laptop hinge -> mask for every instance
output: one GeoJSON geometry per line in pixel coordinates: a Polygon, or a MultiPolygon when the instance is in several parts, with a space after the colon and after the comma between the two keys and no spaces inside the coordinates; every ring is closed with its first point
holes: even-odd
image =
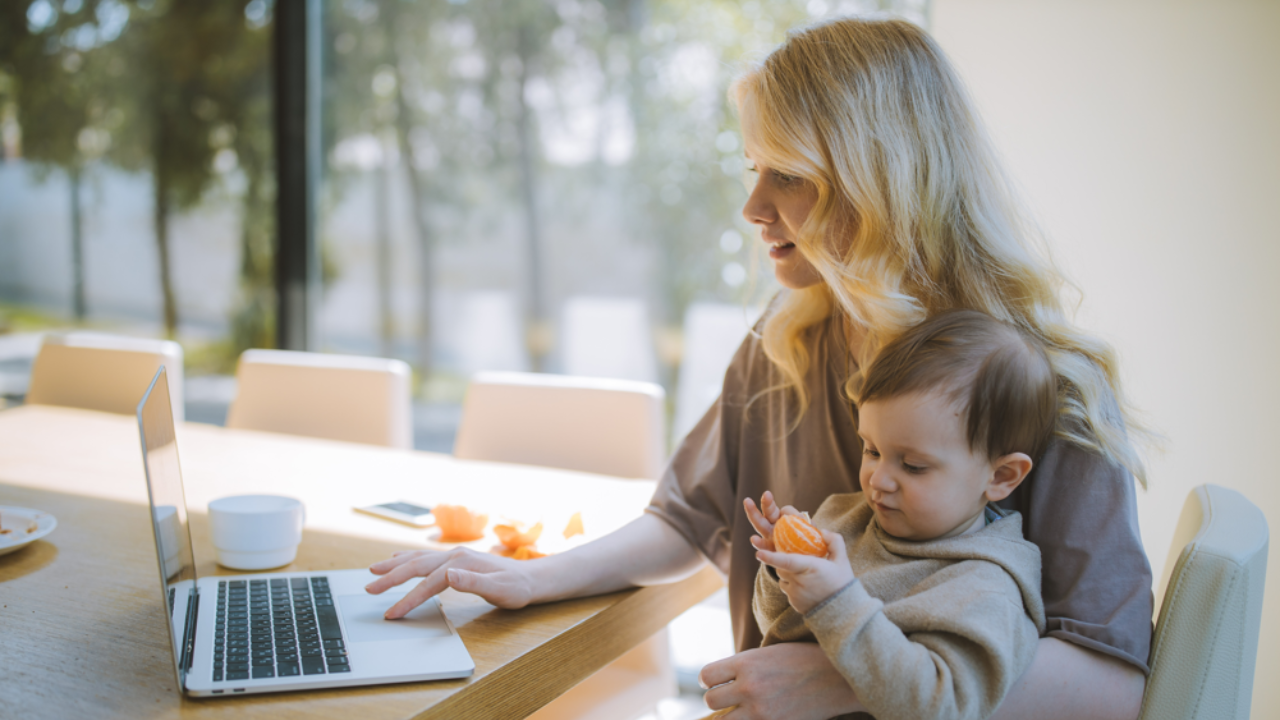
{"type": "Polygon", "coordinates": [[[183,638],[183,646],[182,653],[179,663],[179,669],[183,684],[185,688],[185,677],[193,663],[199,603],[199,593],[194,583],[189,593],[183,638]]]}

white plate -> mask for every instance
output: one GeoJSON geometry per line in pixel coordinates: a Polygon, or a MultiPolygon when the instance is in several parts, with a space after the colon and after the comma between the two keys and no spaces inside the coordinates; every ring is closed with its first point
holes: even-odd
{"type": "Polygon", "coordinates": [[[10,531],[0,534],[0,556],[17,550],[47,535],[58,525],[54,516],[44,512],[20,507],[0,506],[0,531],[10,531]]]}

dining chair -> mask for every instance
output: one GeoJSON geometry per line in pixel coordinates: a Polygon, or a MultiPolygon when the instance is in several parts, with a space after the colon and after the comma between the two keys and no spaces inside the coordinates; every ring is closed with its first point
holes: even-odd
{"type": "MultiPolygon", "coordinates": [[[[476,374],[468,387],[453,453],[458,458],[527,464],[611,475],[626,478],[656,479],[664,468],[665,454],[663,410],[665,395],[660,386],[644,382],[538,374],[493,372],[476,374]]],[[[668,634],[665,628],[530,716],[529,720],[629,720],[654,710],[659,701],[676,695],[676,679],[671,664],[668,634]]]]}
{"type": "Polygon", "coordinates": [[[735,353],[762,313],[763,308],[729,303],[695,302],[689,305],[684,316],[682,352],[680,359],[680,381],[676,394],[672,438],[672,443],[679,443],[713,404],[720,393],[726,372],[735,353]]]}
{"type": "Polygon", "coordinates": [[[665,466],[664,413],[665,394],[660,385],[645,382],[536,373],[486,372],[475,374],[468,386],[453,453],[460,458],[529,464],[632,478],[657,479],[665,466]]]}
{"type": "Polygon", "coordinates": [[[1140,718],[1146,720],[1243,720],[1249,718],[1262,608],[1269,539],[1268,524],[1260,509],[1235,490],[1208,484],[1194,488],[1183,506],[1156,599],[1159,610],[1151,656],[1151,673],[1147,683],[1140,718]]]}
{"type": "Polygon", "coordinates": [[[180,424],[184,418],[183,393],[183,349],[176,341],[140,338],[83,331],[46,334],[32,365],[30,380],[25,398],[25,403],[82,408],[132,416],[159,367],[165,365],[170,381],[174,420],[180,424]]]}
{"type": "Polygon", "coordinates": [[[566,374],[574,376],[605,377],[647,382],[655,381],[658,375],[652,328],[645,303],[641,298],[586,296],[573,296],[564,301],[560,316],[559,348],[561,365],[566,374]]]}
{"type": "Polygon", "coordinates": [[[406,363],[394,359],[276,350],[250,349],[241,354],[236,371],[237,389],[227,413],[226,427],[257,430],[408,449],[412,447],[410,371],[406,363]]]}

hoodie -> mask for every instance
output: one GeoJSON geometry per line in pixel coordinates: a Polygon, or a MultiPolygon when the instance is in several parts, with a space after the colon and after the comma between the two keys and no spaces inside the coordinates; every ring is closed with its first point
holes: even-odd
{"type": "Polygon", "coordinates": [[[1045,615],[1040,593],[1040,550],[1022,537],[1021,515],[988,505],[988,516],[996,518],[977,532],[939,540],[911,541],[890,537],[874,521],[873,511],[862,493],[830,495],[814,516],[814,525],[843,535],[856,579],[802,616],[790,606],[774,575],[762,564],[757,577],[752,607],[766,644],[816,640],[876,720],[987,719],[1034,657],[1037,641],[1045,629],[1045,615]]]}

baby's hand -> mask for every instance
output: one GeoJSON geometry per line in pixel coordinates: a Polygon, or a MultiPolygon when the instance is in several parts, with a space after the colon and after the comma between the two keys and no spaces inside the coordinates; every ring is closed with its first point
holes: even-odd
{"type": "Polygon", "coordinates": [[[773,551],[775,547],[772,540],[772,534],[774,526],[782,514],[776,504],[770,491],[765,491],[761,500],[761,505],[759,509],[751,498],[744,499],[744,507],[748,518],[758,535],[751,538],[753,545],[758,548],[773,551]]]}
{"type": "Polygon", "coordinates": [[[757,558],[777,570],[780,588],[788,598],[793,608],[803,615],[852,581],[855,577],[849,564],[843,538],[839,534],[824,530],[819,530],[828,546],[827,557],[818,557],[780,552],[757,543],[757,558]]]}

